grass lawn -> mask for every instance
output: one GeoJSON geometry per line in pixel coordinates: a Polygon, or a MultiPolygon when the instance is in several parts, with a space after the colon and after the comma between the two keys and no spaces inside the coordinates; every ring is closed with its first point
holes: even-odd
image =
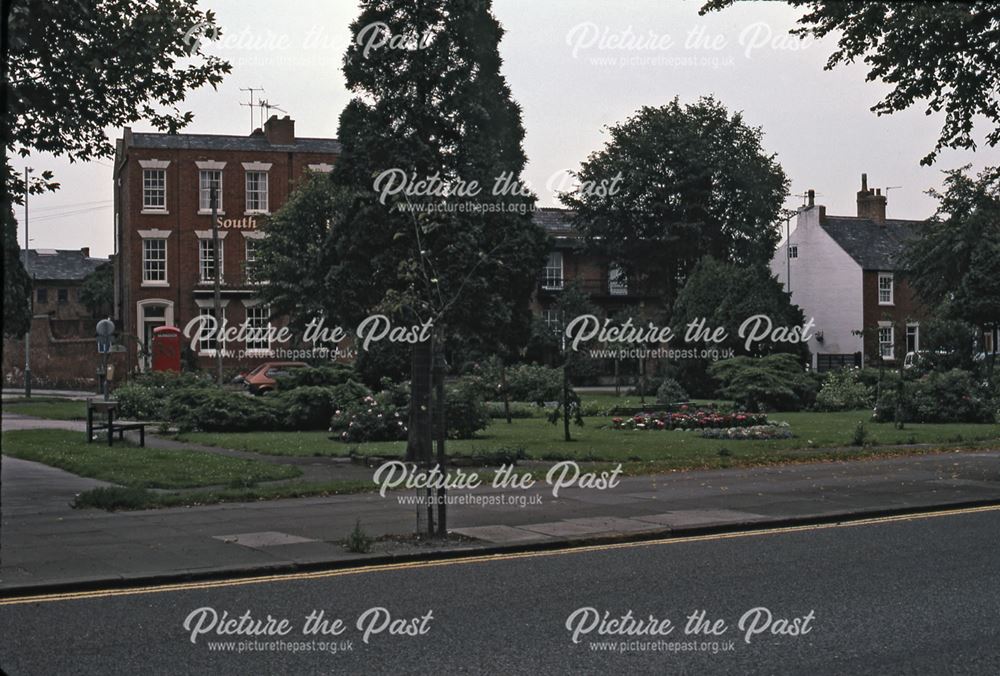
{"type": "Polygon", "coordinates": [[[4,413],[12,413],[49,419],[68,420],[86,420],[86,402],[51,397],[47,398],[43,397],[37,398],[28,398],[6,399],[2,401],[2,409],[4,413]]]}
{"type": "Polygon", "coordinates": [[[126,487],[175,489],[219,485],[239,487],[250,486],[257,482],[292,478],[301,475],[299,468],[192,451],[176,451],[136,447],[121,442],[110,448],[100,443],[86,444],[83,433],[63,430],[16,430],[2,433],[2,451],[4,455],[37,462],[62,469],[77,475],[111,482],[126,487]]]}
{"type": "MultiPolygon", "coordinates": [[[[475,455],[501,448],[523,448],[529,458],[544,460],[577,459],[582,461],[651,462],[670,467],[698,467],[719,465],[721,459],[751,462],[774,462],[792,458],[821,457],[827,453],[816,449],[850,446],[857,422],[871,418],[869,410],[837,413],[796,412],[770,414],[770,420],[788,422],[796,438],[762,441],[743,441],[704,439],[695,432],[665,431],[619,431],[611,429],[609,417],[586,418],[584,427],[571,426],[573,441],[568,443],[562,440],[562,427],[538,418],[515,419],[511,424],[496,419],[477,439],[448,441],[448,454],[475,455]]],[[[346,455],[352,450],[362,454],[402,456],[406,442],[377,442],[361,444],[348,444],[330,440],[328,432],[274,432],[229,434],[189,433],[180,438],[193,442],[277,455],[346,455]]],[[[947,447],[1000,438],[1000,424],[907,424],[905,429],[896,431],[891,423],[866,423],[869,445],[932,444],[947,447]]]]}

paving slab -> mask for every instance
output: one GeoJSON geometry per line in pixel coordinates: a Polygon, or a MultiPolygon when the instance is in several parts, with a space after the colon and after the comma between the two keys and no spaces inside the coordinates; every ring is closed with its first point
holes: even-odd
{"type": "Polygon", "coordinates": [[[544,541],[553,539],[550,536],[535,532],[529,531],[523,528],[517,528],[505,525],[488,526],[453,529],[455,533],[486,542],[501,544],[512,544],[544,541]]]}
{"type": "Polygon", "coordinates": [[[261,532],[255,532],[213,536],[214,539],[233,544],[237,544],[245,547],[256,548],[312,542],[317,540],[291,534],[273,531],[265,531],[261,532]]]}
{"type": "Polygon", "coordinates": [[[767,516],[755,513],[724,509],[707,509],[705,510],[682,510],[636,517],[636,521],[672,527],[706,526],[720,524],[737,524],[752,523],[767,520],[767,516]]]}

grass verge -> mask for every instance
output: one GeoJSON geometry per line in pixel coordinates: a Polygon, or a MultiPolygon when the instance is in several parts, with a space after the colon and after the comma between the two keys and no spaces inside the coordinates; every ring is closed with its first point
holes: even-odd
{"type": "Polygon", "coordinates": [[[34,398],[25,398],[3,399],[2,404],[3,412],[49,419],[62,420],[86,420],[86,402],[59,398],[32,397],[34,398]]]}
{"type": "Polygon", "coordinates": [[[98,443],[86,444],[83,433],[64,430],[17,430],[2,433],[3,455],[37,462],[62,469],[77,475],[111,482],[124,487],[140,489],[147,488],[177,489],[219,485],[247,486],[260,482],[293,478],[301,475],[301,470],[293,466],[274,464],[195,451],[142,448],[123,443],[111,447],[98,443]]]}
{"type": "Polygon", "coordinates": [[[88,490],[78,495],[72,504],[76,508],[94,508],[112,511],[120,511],[207,505],[229,502],[249,502],[289,498],[325,496],[369,492],[377,489],[371,482],[353,481],[335,481],[323,483],[294,483],[275,486],[251,486],[240,488],[166,493],[131,487],[107,487],[88,490]]]}

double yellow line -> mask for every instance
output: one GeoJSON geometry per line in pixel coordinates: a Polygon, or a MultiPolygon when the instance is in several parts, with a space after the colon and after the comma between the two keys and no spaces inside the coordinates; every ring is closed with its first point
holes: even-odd
{"type": "Polygon", "coordinates": [[[326,571],[278,574],[241,578],[117,589],[111,589],[40,595],[0,599],[0,606],[78,600],[157,593],[190,591],[278,582],[288,582],[323,579],[344,576],[448,566],[568,555],[591,552],[731,539],[880,524],[994,511],[1000,511],[1000,505],[988,506],[890,516],[824,524],[771,528],[705,535],[561,548],[541,551],[471,556],[446,559],[365,566],[326,571]]]}

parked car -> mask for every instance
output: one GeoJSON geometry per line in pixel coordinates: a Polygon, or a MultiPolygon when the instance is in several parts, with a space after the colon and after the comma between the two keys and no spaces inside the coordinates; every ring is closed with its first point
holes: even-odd
{"type": "Polygon", "coordinates": [[[272,361],[263,363],[247,373],[237,377],[237,382],[242,382],[251,394],[262,395],[274,391],[277,387],[277,378],[287,374],[291,370],[308,367],[305,362],[279,361],[272,361]]]}

